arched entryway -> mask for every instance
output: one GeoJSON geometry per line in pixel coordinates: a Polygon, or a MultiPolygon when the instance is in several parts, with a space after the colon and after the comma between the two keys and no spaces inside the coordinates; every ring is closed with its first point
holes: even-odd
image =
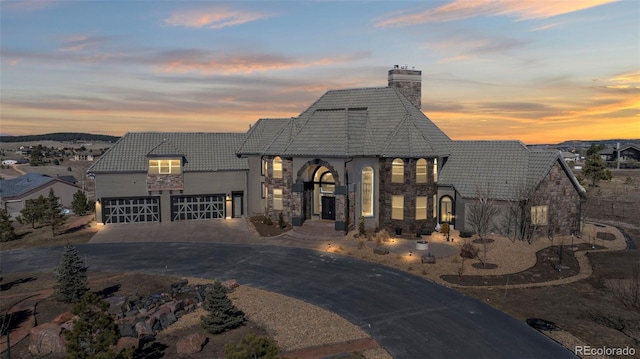
{"type": "Polygon", "coordinates": [[[306,162],[298,171],[294,187],[294,195],[298,200],[300,207],[299,217],[294,221],[294,225],[300,225],[306,220],[314,218],[329,220],[333,220],[340,223],[341,229],[344,225],[344,213],[340,213],[336,209],[345,207],[346,195],[345,189],[341,185],[339,176],[337,172],[329,162],[319,159],[306,162]],[[339,188],[342,192],[338,193],[339,188]]]}
{"type": "Polygon", "coordinates": [[[318,166],[314,171],[313,177],[313,182],[312,211],[312,216],[318,216],[323,219],[331,220],[335,220],[335,181],[332,173],[326,166],[318,166]]]}
{"type": "Polygon", "coordinates": [[[439,223],[449,223],[454,224],[454,217],[453,202],[451,196],[443,196],[440,200],[440,206],[439,223]]]}

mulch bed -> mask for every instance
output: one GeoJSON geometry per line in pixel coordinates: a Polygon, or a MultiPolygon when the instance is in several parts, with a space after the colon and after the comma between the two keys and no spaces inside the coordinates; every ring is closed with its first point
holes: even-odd
{"type": "Polygon", "coordinates": [[[480,239],[479,238],[472,240],[472,243],[477,244],[484,244],[484,243],[489,244],[494,242],[495,240],[490,238],[486,238],[485,237],[484,242],[480,239]]]}
{"type": "Polygon", "coordinates": [[[288,222],[284,228],[280,228],[277,220],[272,222],[272,224],[267,224],[266,216],[254,216],[249,218],[258,233],[262,237],[267,237],[276,236],[292,229],[291,223],[290,225],[288,222]]]}
{"type": "Polygon", "coordinates": [[[602,240],[611,241],[615,240],[616,238],[616,236],[614,234],[605,232],[597,232],[596,235],[597,238],[602,240]]]}
{"type": "MultiPolygon", "coordinates": [[[[559,266],[560,255],[560,246],[551,246],[541,250],[536,253],[537,262],[534,266],[521,272],[503,275],[465,275],[461,276],[455,275],[444,275],[440,277],[446,281],[453,284],[469,286],[498,286],[507,284],[525,284],[545,282],[571,277],[579,273],[579,267],[574,251],[567,246],[562,246],[562,266],[559,266]]],[[[605,248],[597,245],[593,248],[587,244],[581,243],[574,246],[579,251],[599,249],[605,248]]],[[[477,268],[474,262],[473,266],[477,268]]],[[[481,267],[481,263],[477,264],[481,267]]]]}

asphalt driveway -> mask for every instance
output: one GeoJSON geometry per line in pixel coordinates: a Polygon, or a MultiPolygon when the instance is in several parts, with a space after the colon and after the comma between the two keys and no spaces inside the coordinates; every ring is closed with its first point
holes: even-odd
{"type": "MultiPolygon", "coordinates": [[[[519,321],[472,298],[412,275],[390,268],[355,259],[309,249],[267,245],[204,243],[145,243],[93,243],[76,246],[91,271],[126,271],[179,276],[189,276],[222,280],[234,278],[244,284],[294,297],[333,311],[367,331],[396,359],[437,358],[576,358],[571,352],[519,321]]],[[[60,259],[62,247],[0,252],[0,269],[3,273],[48,271],[54,269],[60,259]]]]}

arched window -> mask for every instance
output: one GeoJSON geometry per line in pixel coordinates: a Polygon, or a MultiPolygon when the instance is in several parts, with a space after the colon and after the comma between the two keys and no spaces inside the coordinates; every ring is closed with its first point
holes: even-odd
{"type": "Polygon", "coordinates": [[[273,178],[282,178],[282,160],[280,157],[276,156],[273,160],[273,178]]]}
{"type": "Polygon", "coordinates": [[[392,183],[403,183],[404,181],[404,161],[401,159],[397,158],[393,160],[392,165],[392,183]]]}
{"type": "Polygon", "coordinates": [[[421,158],[417,160],[416,165],[416,183],[427,183],[427,162],[426,160],[421,158]]]}
{"type": "Polygon", "coordinates": [[[434,158],[433,165],[433,177],[434,183],[437,182],[438,178],[438,162],[437,158],[434,158]]]}
{"type": "Polygon", "coordinates": [[[362,169],[362,196],[361,200],[362,212],[362,216],[373,216],[374,190],[374,172],[372,167],[367,166],[362,169]]]}

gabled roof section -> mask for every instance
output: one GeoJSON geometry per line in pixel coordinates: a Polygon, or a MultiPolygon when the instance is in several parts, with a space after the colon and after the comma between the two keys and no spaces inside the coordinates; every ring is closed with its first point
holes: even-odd
{"type": "Polygon", "coordinates": [[[9,198],[20,197],[29,192],[54,182],[61,182],[69,186],[78,187],[73,184],[56,177],[52,177],[38,173],[28,173],[13,179],[1,180],[0,183],[0,198],[9,198]]]}
{"type": "Polygon", "coordinates": [[[165,139],[163,139],[157,146],[147,153],[147,157],[183,157],[184,153],[180,150],[171,142],[165,139]]]}
{"type": "Polygon", "coordinates": [[[237,152],[239,156],[243,155],[260,154],[267,145],[272,142],[275,136],[279,133],[282,128],[288,124],[291,119],[289,118],[281,118],[277,119],[259,119],[249,130],[245,139],[237,152]]]}
{"type": "Polygon", "coordinates": [[[99,173],[109,173],[146,172],[148,168],[148,154],[152,153],[164,156],[176,154],[185,158],[186,162],[183,167],[184,172],[197,172],[235,170],[248,170],[247,160],[236,156],[235,152],[244,142],[246,134],[242,133],[189,133],[139,132],[137,133],[128,133],[120,139],[89,168],[88,172],[99,173]]]}
{"type": "Polygon", "coordinates": [[[450,156],[440,172],[438,184],[453,186],[465,198],[476,198],[479,190],[484,192],[488,191],[493,198],[500,200],[518,200],[527,194],[528,190],[537,187],[547,176],[552,167],[557,163],[561,165],[577,190],[583,195],[584,191],[557,150],[531,150],[519,141],[453,141],[451,147],[452,151],[450,156]]]}
{"type": "MultiPolygon", "coordinates": [[[[448,144],[452,141],[442,131],[396,89],[388,87],[328,91],[300,115],[283,126],[260,154],[294,156],[308,155],[341,157],[362,156],[426,157],[445,156],[449,154],[448,144]]],[[[258,136],[250,133],[249,137],[258,136]]]]}

